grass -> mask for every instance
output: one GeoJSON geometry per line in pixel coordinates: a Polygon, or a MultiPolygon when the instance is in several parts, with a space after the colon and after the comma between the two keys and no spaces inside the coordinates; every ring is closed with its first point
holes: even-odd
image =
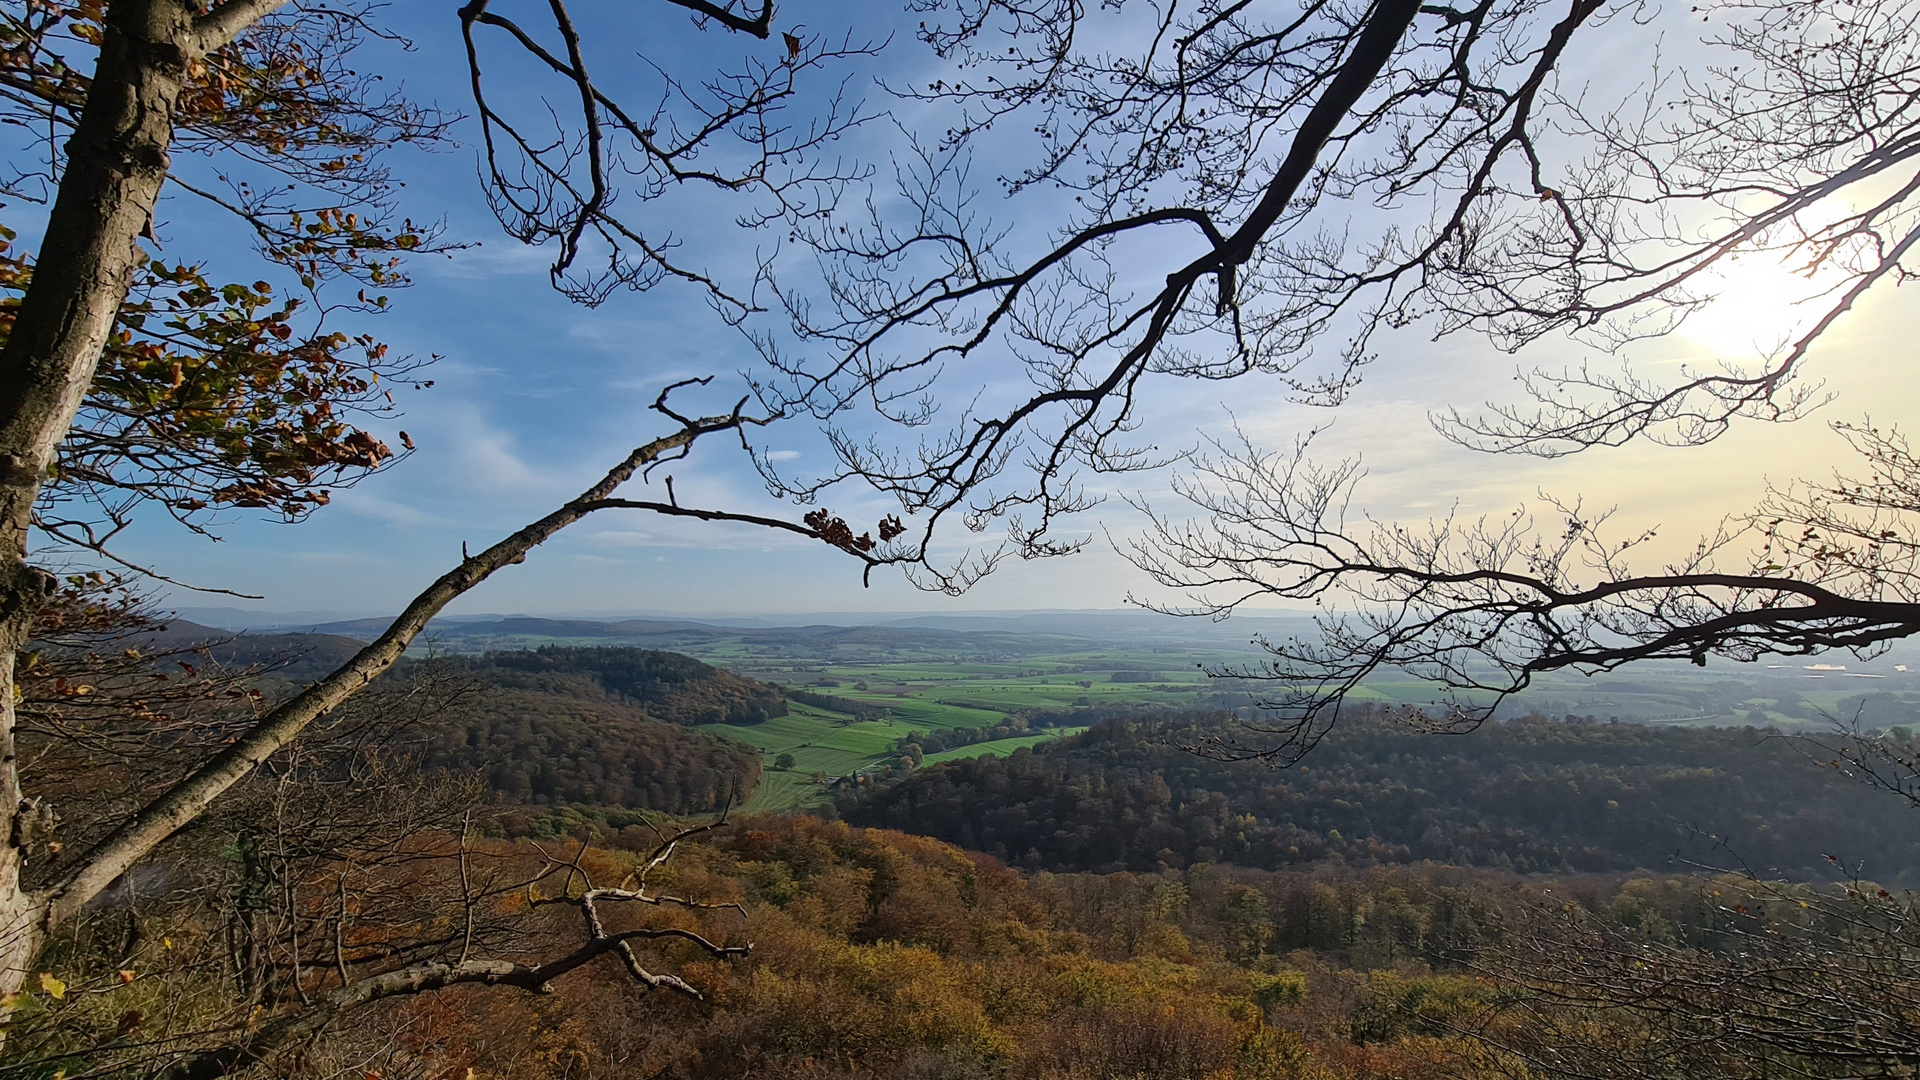
{"type": "Polygon", "coordinates": [[[870,721],[848,724],[818,739],[816,746],[852,754],[877,757],[889,754],[900,740],[910,733],[910,728],[892,722],[870,721]]]}
{"type": "Polygon", "coordinates": [[[1085,731],[1084,727],[1054,729],[1037,734],[989,741],[927,755],[922,762],[923,766],[952,761],[973,759],[991,754],[1005,755],[1023,747],[1031,747],[1085,731]]]}
{"type": "Polygon", "coordinates": [[[746,812],[775,812],[816,804],[825,798],[824,788],[813,780],[815,774],[834,778],[873,768],[893,758],[895,745],[914,729],[895,721],[861,721],[823,709],[794,705],[789,715],[749,726],[722,724],[703,725],[700,730],[750,744],[762,753],[763,769],[760,785],[742,809],[746,812]],[[793,763],[791,770],[774,769],[773,763],[783,755],[791,755],[793,763]]]}
{"type": "MultiPolygon", "coordinates": [[[[859,663],[823,661],[801,668],[790,657],[732,656],[715,649],[700,656],[751,677],[771,679],[883,710],[881,718],[863,720],[827,709],[792,703],[789,715],[751,726],[705,725],[702,730],[750,744],[761,753],[765,767],[760,787],[743,809],[754,812],[801,808],[825,800],[825,791],[812,776],[840,777],[892,764],[899,741],[913,733],[989,727],[1018,711],[1135,704],[1145,708],[1191,708],[1205,704],[1204,695],[1217,692],[1195,670],[1196,657],[1104,650],[999,661],[917,657],[859,663]],[[1110,681],[1114,670],[1151,670],[1163,677],[1147,683],[1110,681]],[[791,770],[772,768],[781,755],[792,755],[791,770]]],[[[971,745],[928,756],[929,764],[1006,752],[1051,741],[1065,731],[1050,732],[971,745]]]]}
{"type": "MultiPolygon", "coordinates": [[[[898,740],[911,733],[992,726],[1014,712],[1138,706],[1142,710],[1213,709],[1246,705],[1259,693],[1277,694],[1281,687],[1210,682],[1196,665],[1229,662],[1236,657],[1177,649],[1162,651],[1101,647],[1082,651],[943,654],[880,643],[857,650],[840,650],[813,657],[738,649],[689,647],[684,651],[747,676],[794,685],[882,710],[883,716],[870,720],[796,704],[791,715],[748,728],[714,724],[705,729],[755,746],[770,766],[749,810],[778,810],[813,805],[826,796],[812,775],[843,776],[891,764],[898,740]],[[1113,682],[1115,671],[1152,672],[1153,682],[1113,682]],[[795,768],[787,773],[770,767],[781,754],[793,754],[795,768]]],[[[1789,729],[1809,722],[1791,718],[1775,700],[1783,692],[1811,708],[1833,710],[1848,696],[1880,690],[1879,683],[1801,680],[1797,667],[1772,673],[1736,666],[1703,677],[1691,668],[1651,669],[1592,678],[1563,674],[1542,677],[1507,708],[1690,724],[1739,722],[1763,703],[1766,719],[1789,729]],[[1705,692],[1714,680],[1747,679],[1750,684],[1719,706],[1705,692]],[[1738,701],[1741,718],[1727,712],[1738,701]]],[[[1354,702],[1422,706],[1445,696],[1440,687],[1404,676],[1385,675],[1352,692],[1354,702]]],[[[1058,736],[1057,731],[966,746],[927,756],[928,765],[1042,744],[1058,736]]],[[[1487,695],[1469,692],[1459,696],[1482,701],[1487,695]]]]}
{"type": "MultiPolygon", "coordinates": [[[[897,741],[908,734],[990,726],[1015,712],[1138,707],[1143,711],[1235,708],[1281,692],[1280,686],[1209,682],[1198,666],[1257,668],[1262,654],[1252,645],[1205,646],[1174,633],[1161,645],[1118,646],[1066,635],[1011,633],[972,634],[943,643],[909,634],[868,633],[858,641],[801,634],[771,639],[754,630],[734,635],[704,633],[647,645],[681,652],[747,676],[861,702],[884,714],[869,720],[794,703],[790,715],[751,726],[709,725],[704,730],[754,746],[768,766],[748,810],[781,810],[813,805],[825,797],[812,775],[843,776],[891,763],[897,741]],[[1153,682],[1113,682],[1118,671],[1153,673],[1153,682]],[[794,756],[793,770],[770,768],[783,753],[794,756]]],[[[1815,710],[1841,715],[1849,697],[1900,689],[1900,684],[1841,678],[1812,679],[1797,660],[1761,666],[1715,662],[1708,672],[1681,663],[1655,664],[1589,678],[1573,673],[1544,674],[1505,707],[1506,711],[1599,716],[1679,724],[1745,723],[1754,712],[1788,730],[1821,723],[1815,710]]],[[[1353,702],[1421,706],[1444,696],[1439,686],[1385,672],[1351,694],[1353,702]]],[[[931,763],[1040,745],[1053,733],[982,743],[928,756],[931,763]]],[[[470,638],[468,647],[529,648],[544,644],[609,645],[605,638],[470,638]]]]}
{"type": "Polygon", "coordinates": [[[770,769],[763,770],[759,785],[744,810],[756,813],[796,810],[817,802],[822,795],[822,787],[812,781],[810,774],[770,769]]]}

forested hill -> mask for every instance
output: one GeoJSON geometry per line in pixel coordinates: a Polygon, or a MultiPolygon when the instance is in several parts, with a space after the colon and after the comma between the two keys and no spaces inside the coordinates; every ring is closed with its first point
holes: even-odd
{"type": "Polygon", "coordinates": [[[498,682],[534,689],[566,683],[570,677],[587,677],[611,696],[640,708],[657,719],[684,725],[715,723],[751,724],[787,714],[787,704],[780,688],[719,669],[681,654],[632,648],[548,647],[537,650],[490,653],[481,658],[451,661],[498,682]]]}
{"type": "Polygon", "coordinates": [[[450,704],[429,723],[410,728],[425,767],[478,771],[498,800],[510,804],[591,806],[685,813],[712,811],[746,800],[760,777],[760,755],[746,745],[688,729],[689,725],[712,722],[746,723],[784,714],[787,708],[778,688],[740,677],[679,655],[634,649],[554,649],[410,662],[394,674],[400,679],[433,686],[450,704]]]}
{"type": "Polygon", "coordinates": [[[1110,722],[1040,749],[931,767],[898,784],[858,795],[841,807],[848,822],[934,836],[1027,867],[1060,870],[1150,869],[1216,861],[1269,869],[1336,857],[1355,863],[1431,860],[1531,872],[1669,867],[1682,859],[1798,878],[1831,877],[1830,853],[1878,880],[1920,880],[1920,812],[1805,759],[1792,742],[1746,728],[1685,729],[1533,719],[1490,725],[1465,736],[1420,735],[1375,716],[1349,719],[1302,763],[1288,770],[1207,760],[1180,749],[1218,730],[1218,722],[1110,722]]]}

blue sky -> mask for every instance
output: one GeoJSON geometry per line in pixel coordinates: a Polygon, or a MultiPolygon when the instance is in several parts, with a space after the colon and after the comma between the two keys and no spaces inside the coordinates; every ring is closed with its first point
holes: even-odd
{"type": "MultiPolygon", "coordinates": [[[[264,595],[251,608],[363,615],[390,612],[458,558],[462,542],[481,546],[575,494],[631,446],[661,430],[645,407],[669,380],[710,372],[725,380],[754,361],[747,344],[683,286],[616,295],[594,311],[570,304],[547,287],[548,253],[502,238],[481,197],[470,120],[455,129],[461,143],[432,154],[401,152],[394,164],[409,186],[402,209],[418,218],[444,217],[449,237],[476,247],[413,262],[414,286],[369,327],[402,352],[442,355],[431,390],[405,393],[403,426],[421,449],[296,527],[235,517],[213,544],[157,519],[135,527],[122,551],[188,582],[264,595]]],[[[1542,491],[1620,507],[1623,526],[1658,526],[1675,547],[1757,499],[1767,477],[1815,476],[1844,459],[1819,418],[1788,427],[1746,425],[1708,447],[1680,450],[1640,445],[1549,462],[1489,458],[1454,448],[1431,431],[1426,414],[1440,404],[1511,399],[1515,366],[1554,366],[1594,354],[1577,342],[1549,341],[1515,359],[1468,335],[1433,343],[1418,326],[1385,341],[1364,385],[1337,415],[1287,404],[1279,388],[1250,378],[1233,384],[1156,384],[1148,436],[1180,446],[1234,418],[1260,442],[1283,446],[1305,429],[1332,424],[1316,443],[1329,456],[1364,454],[1371,472],[1360,499],[1379,518],[1421,518],[1450,510],[1499,514],[1542,491]]],[[[661,612],[696,614],[1112,607],[1152,588],[1100,539],[1077,558],[1008,564],[960,600],[920,593],[889,573],[862,589],[857,565],[820,544],[748,528],[627,516],[604,515],[574,528],[458,603],[454,610],[562,614],[661,612]]],[[[1838,396],[1825,418],[1902,421],[1920,404],[1904,361],[1920,323],[1899,294],[1884,288],[1821,345],[1814,366],[1838,396]]],[[[635,90],[646,73],[630,56],[643,50],[691,74],[749,53],[777,59],[781,45],[694,29],[665,5],[606,2],[574,6],[608,86],[635,90]]],[[[933,62],[906,30],[916,17],[897,4],[787,4],[777,26],[836,35],[842,28],[893,41],[877,59],[849,70],[851,91],[883,110],[894,107],[874,79],[924,78],[933,62]]],[[[378,69],[401,74],[413,96],[468,113],[463,55],[451,6],[403,3],[381,16],[417,43],[410,55],[373,46],[378,69]]],[[[694,202],[667,210],[702,267],[741,269],[767,235],[739,235],[727,207],[694,202]]],[[[682,498],[711,505],[776,510],[745,466],[722,452],[675,471],[682,498]]],[[[1740,345],[1741,331],[1766,315],[1732,301],[1708,327],[1638,349],[1635,360],[1653,371],[1740,345]]],[[[175,197],[159,215],[168,248],[202,257],[217,252],[232,226],[175,197]]],[[[846,140],[848,153],[886,168],[899,132],[884,122],[846,140]]],[[[531,96],[565,89],[503,65],[488,67],[493,94],[531,96]]],[[[1080,523],[1087,534],[1127,536],[1140,522],[1115,499],[1080,523]]],[[[1648,38],[1685,28],[1661,23],[1620,30],[1617,52],[1636,56],[1648,38]]],[[[1145,475],[1109,485],[1163,502],[1164,476],[1145,475]]],[[[820,461],[820,446],[796,432],[786,450],[796,468],[820,461]]],[[[834,510],[870,520],[889,508],[873,500],[836,502],[834,510]]],[[[1031,207],[996,210],[1021,229],[1045,229],[1031,207]]],[[[234,605],[236,600],[169,592],[181,606],[234,605]]],[[[495,5],[532,21],[541,5],[495,5]]],[[[989,395],[1009,389],[985,375],[980,388],[989,395]]],[[[1010,156],[1023,151],[1016,141],[995,144],[1010,156]]]]}

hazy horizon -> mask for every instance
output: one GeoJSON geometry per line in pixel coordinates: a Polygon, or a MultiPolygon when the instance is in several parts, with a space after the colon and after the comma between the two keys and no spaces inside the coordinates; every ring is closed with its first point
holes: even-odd
{"type": "MultiPolygon", "coordinates": [[[[556,611],[506,611],[461,613],[440,616],[440,622],[471,622],[518,618],[533,618],[560,621],[605,622],[645,620],[729,623],[757,622],[772,626],[825,625],[875,625],[920,620],[1013,619],[1050,616],[1065,617],[1156,619],[1175,621],[1177,617],[1134,607],[1108,608],[1039,608],[1017,609],[955,608],[944,610],[872,611],[810,611],[728,610],[701,612],[621,609],[556,611]]],[[[334,610],[282,610],[164,604],[161,609],[173,616],[207,626],[251,630],[271,625],[302,626],[392,618],[396,612],[365,609],[334,610]]],[[[1248,609],[1222,621],[1304,619],[1311,613],[1302,611],[1248,609]]]]}

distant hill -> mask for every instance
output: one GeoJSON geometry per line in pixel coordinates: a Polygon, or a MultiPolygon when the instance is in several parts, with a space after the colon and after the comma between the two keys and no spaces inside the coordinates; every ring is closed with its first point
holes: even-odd
{"type": "MultiPolygon", "coordinates": [[[[732,635],[730,630],[690,621],[627,620],[618,622],[583,620],[562,620],[518,616],[489,620],[435,620],[425,636],[432,640],[463,643],[499,639],[547,638],[560,639],[597,639],[632,642],[669,637],[717,638],[732,635]]],[[[369,618],[321,624],[312,628],[314,632],[370,638],[384,631],[391,621],[385,618],[369,618]]]]}
{"type": "Polygon", "coordinates": [[[546,647],[539,650],[495,653],[459,664],[494,680],[532,688],[546,685],[543,676],[588,676],[608,695],[639,708],[656,719],[689,726],[712,723],[752,724],[787,714],[787,704],[779,687],[740,677],[677,653],[627,648],[546,647]]]}
{"type": "Polygon", "coordinates": [[[200,652],[219,665],[231,668],[256,668],[271,678],[297,683],[315,681],[338,668],[362,648],[365,641],[332,633],[234,633],[179,618],[159,622],[154,628],[115,639],[112,647],[116,650],[135,645],[148,653],[200,652]]]}
{"type": "Polygon", "coordinates": [[[417,742],[423,765],[433,769],[476,770],[500,803],[542,806],[578,805],[682,814],[714,811],[745,801],[759,781],[760,756],[748,746],[657,720],[632,705],[590,691],[590,684],[579,684],[577,693],[565,693],[551,683],[541,688],[493,687],[462,704],[452,718],[423,731],[411,732],[405,742],[417,742]]]}
{"type": "MultiPolygon", "coordinates": [[[[741,677],[679,654],[626,647],[566,648],[402,661],[351,707],[380,709],[389,704],[409,711],[387,715],[404,722],[390,737],[393,748],[414,754],[425,768],[477,772],[501,802],[534,805],[575,805],[682,813],[708,812],[745,801],[759,780],[760,755],[747,745],[689,729],[697,724],[747,724],[786,714],[787,704],[780,688],[741,677]],[[408,690],[428,687],[430,675],[438,693],[410,703],[408,690]]],[[[185,654],[201,654],[218,667],[258,670],[257,684],[270,698],[281,698],[336,669],[364,646],[360,640],[334,633],[234,634],[181,619],[110,642],[114,652],[135,645],[170,671],[176,660],[189,660],[205,675],[208,664],[185,654]]]]}
{"type": "MultiPolygon", "coordinates": [[[[949,656],[1024,656],[1083,650],[1106,644],[1204,647],[1239,655],[1254,634],[1284,635],[1311,631],[1311,622],[1298,618],[1243,618],[1222,622],[1176,619],[1143,610],[1118,611],[900,615],[865,621],[836,618],[830,622],[783,624],[776,620],[642,618],[620,619],[553,618],[518,615],[434,619],[422,640],[442,652],[469,653],[535,648],[547,644],[598,645],[624,644],[657,649],[695,649],[732,641],[783,655],[808,656],[865,654],[876,648],[949,656]]],[[[208,618],[260,631],[264,625],[369,640],[388,626],[386,617],[314,622],[209,609],[208,618]]]]}
{"type": "Polygon", "coordinates": [[[1003,757],[945,763],[853,798],[840,808],[848,822],[934,836],[1028,867],[1061,870],[1147,870],[1213,861],[1270,869],[1334,858],[1352,863],[1441,862],[1542,872],[1674,867],[1677,860],[1728,867],[1742,861],[1763,873],[1805,879],[1831,877],[1830,853],[1880,881],[1920,882],[1920,815],[1896,799],[1805,760],[1792,743],[1749,728],[1672,728],[1530,719],[1490,725],[1465,736],[1420,735],[1387,720],[1364,715],[1346,721],[1299,765],[1284,770],[1205,759],[1181,749],[1221,732],[1219,721],[1108,722],[1078,736],[1003,757]]]}
{"type": "MultiPolygon", "coordinates": [[[[787,708],[781,688],[738,676],[677,653],[628,647],[549,647],[531,651],[500,651],[454,661],[415,660],[410,663],[454,663],[497,680],[509,680],[511,675],[584,675],[605,692],[659,720],[688,726],[709,723],[750,724],[786,714],[787,708]]],[[[291,681],[309,681],[328,675],[362,648],[364,641],[338,633],[230,634],[185,621],[175,621],[158,630],[134,636],[149,649],[202,649],[216,661],[231,666],[257,666],[266,674],[291,681]]]]}
{"type": "Polygon", "coordinates": [[[685,813],[712,811],[745,801],[759,781],[760,756],[752,747],[687,728],[706,723],[754,723],[787,713],[779,688],[743,678],[677,654],[628,648],[565,648],[412,661],[394,674],[403,681],[429,676],[470,687],[433,726],[408,735],[419,743],[423,764],[433,768],[478,770],[501,802],[541,805],[579,805],[685,813]]]}

